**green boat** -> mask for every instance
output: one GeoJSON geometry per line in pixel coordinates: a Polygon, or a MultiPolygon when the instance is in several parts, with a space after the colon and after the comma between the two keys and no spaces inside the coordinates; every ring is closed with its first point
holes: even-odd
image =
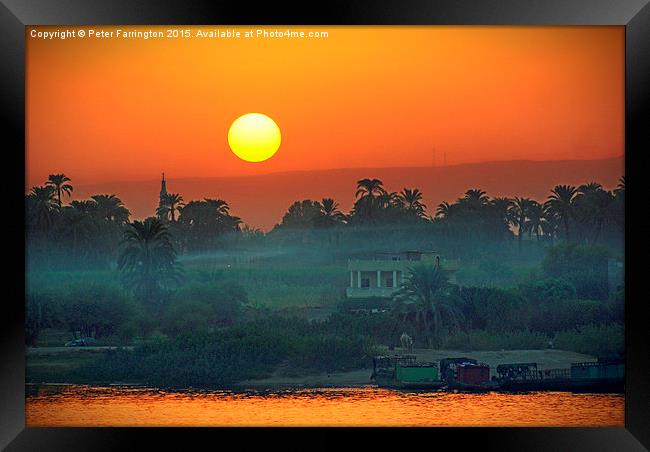
{"type": "Polygon", "coordinates": [[[373,359],[373,372],[370,380],[374,380],[379,387],[395,389],[408,389],[429,390],[442,388],[445,384],[439,377],[439,371],[437,363],[425,362],[416,362],[416,357],[413,355],[395,355],[391,356],[378,356],[373,359]]]}

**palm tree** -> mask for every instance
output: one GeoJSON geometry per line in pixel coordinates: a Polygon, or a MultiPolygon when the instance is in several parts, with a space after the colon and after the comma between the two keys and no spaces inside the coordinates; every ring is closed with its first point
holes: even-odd
{"type": "Polygon", "coordinates": [[[615,222],[619,224],[624,224],[625,200],[625,175],[619,179],[619,183],[614,190],[614,202],[612,206],[613,211],[612,216],[615,222]]]}
{"type": "Polygon", "coordinates": [[[611,221],[615,221],[614,212],[612,212],[615,201],[615,197],[610,191],[600,190],[599,192],[595,193],[592,202],[592,206],[595,225],[595,231],[592,243],[597,243],[603,226],[611,221]]]}
{"type": "Polygon", "coordinates": [[[432,347],[434,341],[439,345],[443,335],[443,331],[450,327],[455,328],[459,327],[462,315],[454,299],[446,292],[449,287],[448,279],[439,266],[420,265],[409,269],[410,275],[394,296],[394,300],[399,304],[415,304],[418,323],[421,323],[429,346],[432,347]]]}
{"type": "Polygon", "coordinates": [[[327,227],[332,226],[343,223],[345,216],[339,209],[339,205],[331,198],[323,198],[320,204],[321,220],[320,220],[323,225],[327,227]]]}
{"type": "Polygon", "coordinates": [[[172,282],[180,283],[181,279],[180,268],[176,261],[176,252],[172,244],[172,238],[165,225],[156,218],[150,217],[142,221],[136,221],[127,224],[127,228],[123,235],[122,248],[118,261],[118,269],[123,273],[126,283],[132,288],[147,302],[154,302],[161,288],[172,282]]]}
{"type": "Polygon", "coordinates": [[[375,197],[376,205],[379,209],[384,209],[393,208],[400,209],[404,208],[404,204],[402,199],[397,192],[385,192],[375,197]]]}
{"type": "Polygon", "coordinates": [[[404,188],[399,196],[403,203],[407,211],[414,213],[416,216],[421,218],[425,216],[425,212],[426,206],[422,201],[423,197],[421,192],[417,189],[412,189],[404,188]]]}
{"type": "Polygon", "coordinates": [[[575,186],[565,185],[558,185],[551,190],[551,194],[545,204],[548,212],[562,222],[564,226],[565,237],[568,242],[569,239],[569,222],[573,215],[575,198],[577,194],[577,189],[575,186]]]}
{"type": "Polygon", "coordinates": [[[319,204],[320,208],[319,214],[314,221],[316,225],[328,229],[326,234],[329,245],[332,245],[334,235],[335,235],[338,243],[339,237],[339,231],[334,228],[345,223],[346,219],[345,215],[339,210],[338,204],[331,198],[323,198],[319,204]]]}
{"type": "Polygon", "coordinates": [[[611,206],[615,199],[612,193],[604,190],[600,184],[595,182],[590,183],[579,186],[574,200],[575,208],[575,216],[583,228],[584,238],[587,243],[591,236],[593,244],[597,241],[603,225],[610,221],[612,215],[611,206]],[[593,237],[588,233],[593,230],[593,237]]]}
{"type": "Polygon", "coordinates": [[[381,180],[377,179],[364,179],[357,181],[357,187],[356,198],[363,198],[367,197],[372,198],[386,193],[381,180]]]}
{"type": "Polygon", "coordinates": [[[357,200],[354,207],[354,213],[371,220],[374,215],[374,211],[378,204],[377,199],[381,196],[386,195],[386,191],[383,187],[382,181],[378,179],[363,179],[358,181],[357,182],[357,190],[355,196],[357,200]]]}
{"type": "Polygon", "coordinates": [[[541,234],[542,236],[548,228],[549,224],[545,217],[545,211],[542,205],[536,201],[532,201],[528,207],[527,217],[526,224],[526,228],[529,233],[529,237],[534,232],[539,242],[541,234]]]}
{"type": "Polygon", "coordinates": [[[505,197],[496,197],[489,201],[486,207],[488,215],[485,216],[485,226],[491,234],[491,237],[494,237],[498,240],[502,240],[507,236],[511,235],[510,225],[512,224],[511,209],[513,204],[512,199],[505,197]]]}
{"type": "Polygon", "coordinates": [[[493,210],[496,215],[505,222],[509,223],[511,219],[510,214],[510,209],[513,204],[513,199],[506,197],[494,197],[489,203],[493,210]]]}
{"type": "Polygon", "coordinates": [[[486,194],[486,192],[480,189],[470,189],[465,192],[464,197],[459,200],[473,210],[477,210],[489,203],[489,198],[486,194]]]}
{"type": "MultiPolygon", "coordinates": [[[[613,205],[615,201],[615,196],[612,192],[604,190],[600,184],[592,182],[579,187],[575,200],[577,215],[583,224],[589,227],[593,230],[592,243],[596,243],[605,224],[614,220],[613,205]]],[[[588,235],[584,238],[588,242],[589,237],[588,235]]]]}
{"type": "Polygon", "coordinates": [[[61,228],[61,236],[71,241],[71,250],[73,256],[78,257],[79,255],[80,245],[82,245],[81,250],[88,250],[91,239],[96,233],[97,229],[92,217],[87,212],[88,204],[84,203],[76,203],[72,206],[67,206],[62,208],[60,222],[57,223],[61,228]]]}
{"type": "Polygon", "coordinates": [[[512,224],[518,228],[518,244],[520,251],[521,249],[523,234],[526,230],[528,214],[530,207],[534,201],[529,198],[514,197],[512,205],[510,209],[511,214],[512,224]]]}
{"type": "Polygon", "coordinates": [[[70,206],[79,211],[87,215],[91,215],[96,213],[97,209],[97,203],[93,200],[74,200],[70,202],[70,206]]]}
{"type": "Polygon", "coordinates": [[[436,210],[436,214],[435,217],[438,218],[446,219],[450,218],[450,217],[455,209],[456,205],[454,204],[450,204],[447,202],[441,202],[443,203],[439,204],[436,210]]]}
{"type": "Polygon", "coordinates": [[[121,200],[113,194],[109,195],[94,195],[90,198],[96,202],[96,211],[99,218],[119,224],[123,224],[129,221],[130,211],[126,208],[121,200]]]}
{"type": "Polygon", "coordinates": [[[174,193],[170,193],[163,196],[162,202],[157,211],[158,216],[163,219],[168,219],[172,222],[176,222],[175,217],[176,212],[180,210],[185,204],[183,202],[183,198],[180,194],[174,193]]]}
{"type": "Polygon", "coordinates": [[[619,182],[616,189],[614,191],[615,195],[617,195],[617,196],[622,193],[624,194],[625,190],[625,176],[622,176],[619,180],[619,182]]]}
{"type": "Polygon", "coordinates": [[[209,207],[211,211],[216,217],[229,215],[229,206],[227,202],[223,200],[219,199],[215,199],[205,198],[204,202],[205,201],[209,207]]]}
{"type": "Polygon", "coordinates": [[[26,207],[28,219],[28,224],[38,230],[47,230],[52,224],[52,212],[55,207],[59,207],[54,199],[54,187],[46,186],[34,186],[26,197],[26,207]]]}
{"type": "Polygon", "coordinates": [[[183,232],[181,236],[183,243],[183,248],[187,247],[199,249],[216,246],[222,235],[227,233],[240,231],[241,219],[230,215],[228,203],[225,200],[205,198],[204,200],[193,200],[182,207],[178,208],[180,214],[178,220],[173,227],[183,232]]]}
{"type": "Polygon", "coordinates": [[[72,180],[63,174],[51,174],[47,180],[46,185],[52,186],[56,190],[58,203],[59,207],[62,207],[62,192],[70,196],[73,190],[73,185],[65,183],[72,180]]]}
{"type": "Polygon", "coordinates": [[[578,196],[584,195],[587,194],[595,193],[603,189],[602,185],[600,183],[594,182],[593,181],[579,186],[578,189],[578,196]]]}

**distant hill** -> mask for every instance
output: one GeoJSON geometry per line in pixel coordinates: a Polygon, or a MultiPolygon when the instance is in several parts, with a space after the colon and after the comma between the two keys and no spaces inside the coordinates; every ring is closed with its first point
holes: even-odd
{"type": "MultiPolygon", "coordinates": [[[[283,214],[292,202],[308,198],[318,200],[324,197],[332,197],[339,203],[342,210],[347,212],[353,204],[357,180],[364,178],[380,178],[389,191],[399,191],[404,187],[421,189],[429,214],[433,214],[437,205],[444,200],[450,202],[461,196],[468,188],[481,188],[491,196],[525,196],[542,201],[546,199],[551,188],[558,184],[570,184],[577,185],[591,181],[597,181],[609,189],[615,187],[619,178],[624,174],[624,158],[620,158],[580,161],[512,161],[492,162],[436,167],[360,168],[288,172],[254,176],[176,179],[169,177],[167,183],[168,191],[181,194],[186,201],[208,197],[224,199],[230,204],[232,214],[239,216],[249,225],[267,230],[280,221],[283,214]]],[[[157,206],[160,187],[160,180],[135,182],[118,182],[75,186],[73,199],[84,199],[93,194],[112,193],[120,197],[137,220],[153,214],[157,206]]],[[[169,174],[173,174],[173,168],[161,168],[169,174]]]]}

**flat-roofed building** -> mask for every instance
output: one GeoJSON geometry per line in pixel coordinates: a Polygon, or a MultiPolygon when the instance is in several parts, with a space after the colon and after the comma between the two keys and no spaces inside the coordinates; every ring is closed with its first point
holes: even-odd
{"type": "Polygon", "coordinates": [[[350,281],[349,286],[346,291],[347,298],[391,297],[408,277],[410,268],[419,264],[439,265],[442,270],[448,273],[451,282],[454,282],[454,274],[458,267],[458,261],[444,260],[438,253],[430,251],[403,251],[401,252],[376,252],[373,258],[363,259],[349,259],[348,266],[350,281]]]}

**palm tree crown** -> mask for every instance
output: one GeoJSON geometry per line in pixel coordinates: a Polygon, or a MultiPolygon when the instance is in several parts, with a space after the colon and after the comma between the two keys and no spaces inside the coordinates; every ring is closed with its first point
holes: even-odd
{"type": "Polygon", "coordinates": [[[545,204],[548,213],[556,218],[564,224],[565,234],[567,241],[569,238],[569,220],[573,217],[574,203],[578,191],[575,186],[565,185],[558,185],[551,190],[551,194],[545,204]]]}
{"type": "Polygon", "coordinates": [[[180,212],[180,209],[185,205],[183,201],[183,197],[179,194],[175,193],[168,193],[164,194],[160,205],[157,210],[157,215],[162,219],[168,220],[172,222],[176,222],[176,211],[180,212]]]}
{"type": "Polygon", "coordinates": [[[113,194],[109,195],[97,195],[91,196],[91,199],[95,201],[97,214],[102,219],[120,224],[127,223],[130,215],[129,210],[124,205],[120,198],[117,197],[113,194]]]}
{"type": "Polygon", "coordinates": [[[419,217],[423,217],[425,214],[426,205],[422,202],[423,196],[419,189],[412,189],[404,188],[399,196],[407,210],[414,213],[419,217]]]}
{"type": "Polygon", "coordinates": [[[63,174],[50,174],[48,180],[45,184],[51,186],[56,190],[57,195],[57,199],[59,207],[62,207],[62,192],[70,196],[73,190],[73,185],[65,183],[72,180],[63,174]]]}
{"type": "Polygon", "coordinates": [[[176,252],[172,244],[171,237],[166,226],[156,218],[151,217],[141,221],[130,222],[123,236],[122,244],[123,248],[118,260],[118,268],[123,272],[126,282],[147,301],[153,301],[159,290],[169,282],[180,282],[180,270],[176,261],[176,252]]]}
{"type": "Polygon", "coordinates": [[[456,302],[447,292],[449,285],[448,279],[439,266],[421,265],[409,269],[410,275],[400,289],[394,296],[394,300],[398,303],[415,305],[417,317],[422,326],[430,347],[434,341],[439,343],[446,331],[453,328],[458,328],[460,324],[461,314],[456,302]]]}

